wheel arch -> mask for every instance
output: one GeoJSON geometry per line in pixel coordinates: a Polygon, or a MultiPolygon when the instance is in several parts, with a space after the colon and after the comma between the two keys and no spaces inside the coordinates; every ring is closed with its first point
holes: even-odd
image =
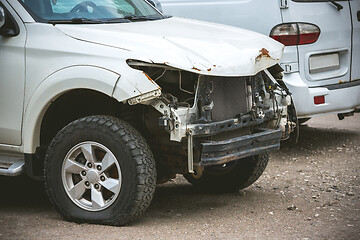
{"type": "Polygon", "coordinates": [[[28,101],[24,111],[23,124],[23,143],[22,145],[24,154],[33,154],[40,145],[40,139],[41,127],[45,116],[49,109],[63,96],[79,91],[86,91],[105,96],[109,99],[113,99],[112,95],[117,82],[120,76],[113,72],[103,68],[90,66],[75,66],[60,70],[47,77],[35,90],[28,101]]]}

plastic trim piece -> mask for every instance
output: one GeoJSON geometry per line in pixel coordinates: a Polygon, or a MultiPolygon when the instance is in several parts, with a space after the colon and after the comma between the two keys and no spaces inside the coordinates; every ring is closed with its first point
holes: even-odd
{"type": "MultiPolygon", "coordinates": [[[[327,90],[332,90],[348,88],[358,86],[360,85],[360,78],[359,80],[348,82],[336,84],[321,86],[322,87],[329,89],[327,90]]],[[[314,88],[318,88],[316,87],[311,87],[314,88]]]]}

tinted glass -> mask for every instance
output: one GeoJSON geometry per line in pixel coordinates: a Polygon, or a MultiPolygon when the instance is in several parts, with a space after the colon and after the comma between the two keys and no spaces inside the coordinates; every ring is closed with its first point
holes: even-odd
{"type": "Polygon", "coordinates": [[[19,0],[35,19],[39,21],[63,20],[82,19],[95,20],[100,22],[108,20],[125,19],[140,17],[147,17],[152,19],[159,19],[163,16],[158,12],[144,0],[93,0],[89,1],[79,0],[19,0]]]}

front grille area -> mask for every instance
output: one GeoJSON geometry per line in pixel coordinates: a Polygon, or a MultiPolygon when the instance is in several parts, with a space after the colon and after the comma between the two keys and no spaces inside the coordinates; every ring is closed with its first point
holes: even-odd
{"type": "Polygon", "coordinates": [[[212,91],[210,97],[214,104],[212,111],[212,121],[220,121],[235,118],[237,114],[249,112],[247,100],[247,92],[246,79],[245,77],[237,78],[216,78],[214,77],[210,79],[212,82],[212,91]]]}

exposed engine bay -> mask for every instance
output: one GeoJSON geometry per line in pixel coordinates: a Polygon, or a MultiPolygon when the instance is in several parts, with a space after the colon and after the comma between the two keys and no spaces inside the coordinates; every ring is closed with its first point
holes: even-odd
{"type": "MultiPolygon", "coordinates": [[[[279,149],[280,140],[288,139],[296,124],[296,115],[291,102],[291,94],[281,81],[282,73],[281,67],[277,65],[260,72],[254,76],[236,77],[222,77],[201,75],[164,66],[130,61],[128,65],[144,72],[149,80],[156,82],[161,88],[162,94],[158,98],[140,103],[150,105],[157,111],[148,111],[145,115],[145,122],[147,130],[153,135],[149,141],[157,160],[168,169],[172,169],[172,174],[186,172],[199,174],[204,166],[224,164],[231,161],[273,150],[279,149]],[[158,122],[153,121],[158,118],[158,122]]],[[[136,99],[130,99],[129,104],[133,105],[139,103],[136,99]]]]}

